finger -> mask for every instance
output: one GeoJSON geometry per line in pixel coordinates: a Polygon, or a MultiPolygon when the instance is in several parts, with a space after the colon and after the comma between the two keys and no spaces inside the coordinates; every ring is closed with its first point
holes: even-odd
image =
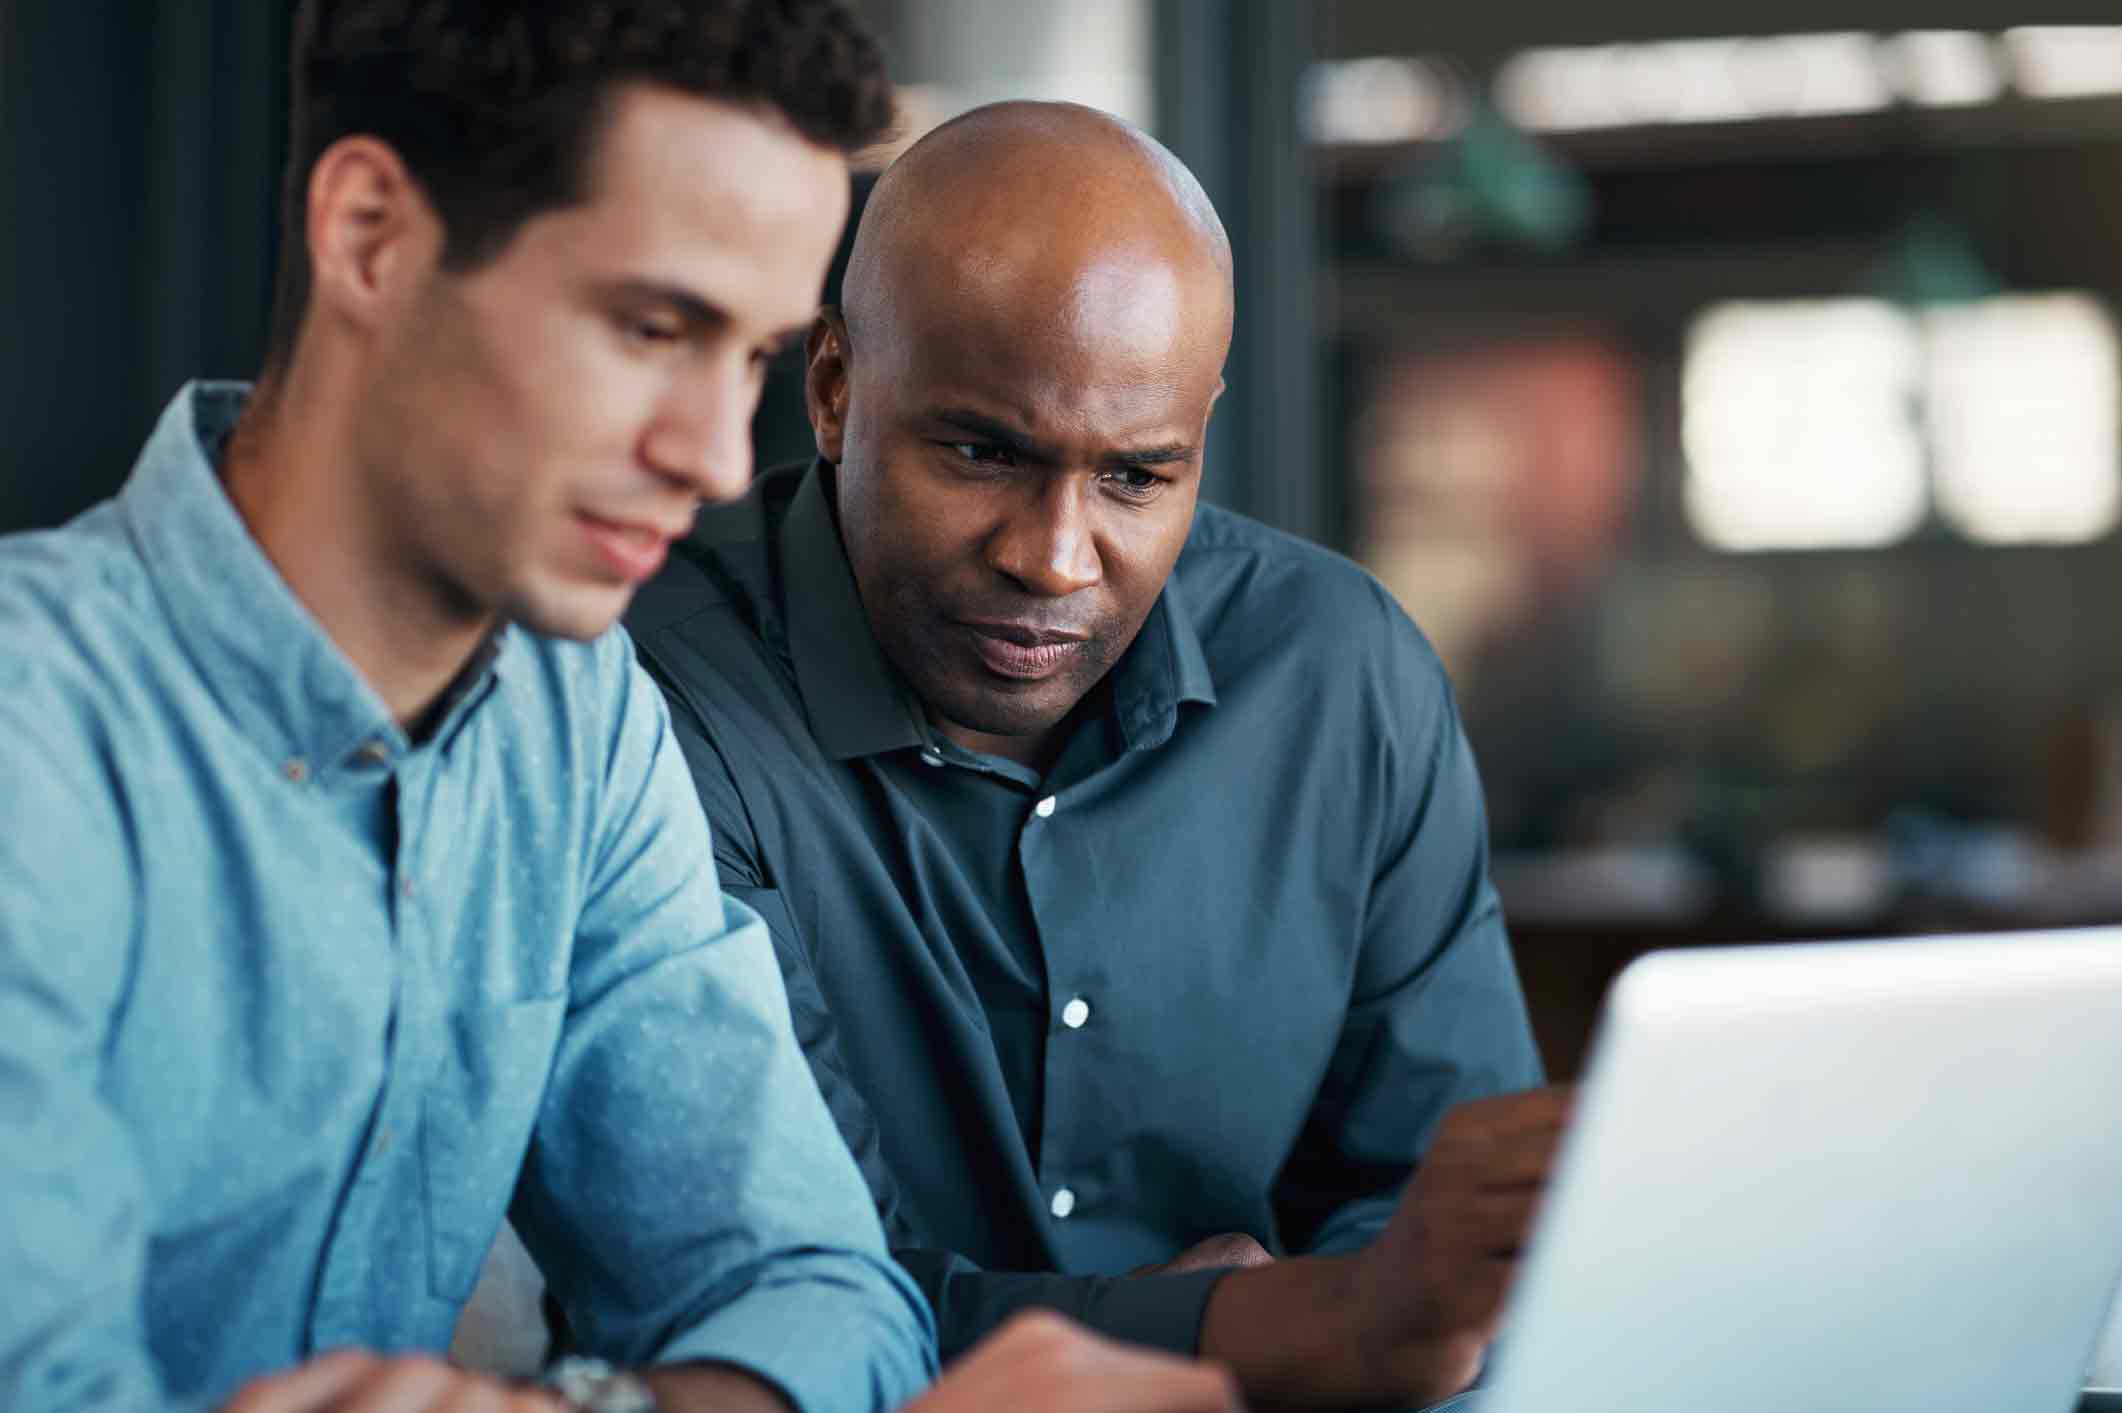
{"type": "MultiPolygon", "coordinates": [[[[522,1397],[500,1383],[481,1377],[462,1375],[446,1388],[438,1400],[429,1406],[437,1413],[514,1413],[534,1405],[518,1400],[522,1397]]],[[[551,1409],[551,1404],[541,1404],[540,1409],[551,1409]]]]}
{"type": "Polygon", "coordinates": [[[1424,1157],[1418,1176],[1430,1184],[1460,1189],[1532,1187],[1544,1184],[1554,1167],[1562,1136],[1560,1129],[1538,1133],[1519,1133],[1507,1137],[1461,1136],[1448,1140],[1441,1137],[1424,1157]]]}
{"type": "Polygon", "coordinates": [[[1494,1139],[1556,1131],[1565,1125],[1576,1096],[1573,1088],[1560,1086],[1493,1096],[1464,1102],[1449,1111],[1440,1134],[1454,1130],[1464,1135],[1494,1139]]]}
{"type": "Polygon", "coordinates": [[[432,1413],[459,1380],[469,1377],[430,1357],[418,1356],[391,1360],[380,1364],[331,1406],[332,1413],[432,1413]]]}
{"type": "Polygon", "coordinates": [[[251,1381],[225,1406],[222,1413],[304,1413],[311,1409],[327,1406],[379,1363],[377,1357],[365,1351],[348,1349],[319,1355],[287,1373],[251,1381]]]}

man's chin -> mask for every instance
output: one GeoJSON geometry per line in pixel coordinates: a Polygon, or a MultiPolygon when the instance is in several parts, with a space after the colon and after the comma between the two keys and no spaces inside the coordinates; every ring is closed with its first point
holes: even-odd
{"type": "Polygon", "coordinates": [[[973,690],[960,689],[941,694],[941,700],[923,694],[933,710],[961,728],[985,735],[1006,737],[1037,736],[1056,728],[1069,714],[1083,695],[1049,683],[1038,683],[1016,688],[1006,686],[973,690]]]}
{"type": "Polygon", "coordinates": [[[622,585],[570,585],[561,590],[522,594],[504,615],[516,625],[543,636],[578,641],[590,641],[602,635],[617,622],[632,599],[632,588],[622,585]]]}

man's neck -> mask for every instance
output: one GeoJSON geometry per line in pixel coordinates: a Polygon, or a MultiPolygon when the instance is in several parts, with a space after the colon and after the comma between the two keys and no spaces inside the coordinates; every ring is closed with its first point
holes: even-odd
{"type": "Polygon", "coordinates": [[[997,757],[1026,766],[1043,774],[1059,753],[1068,720],[1039,732],[1021,735],[1006,735],[976,731],[952,721],[940,713],[930,710],[930,721],[944,736],[967,751],[997,757]]]}
{"type": "Polygon", "coordinates": [[[300,373],[291,371],[273,386],[261,385],[230,438],[219,467],[225,491],[257,543],[291,590],[409,733],[418,736],[434,708],[494,628],[492,616],[454,610],[433,582],[424,582],[393,549],[376,507],[361,491],[344,419],[332,415],[332,401],[303,386],[300,373]]]}

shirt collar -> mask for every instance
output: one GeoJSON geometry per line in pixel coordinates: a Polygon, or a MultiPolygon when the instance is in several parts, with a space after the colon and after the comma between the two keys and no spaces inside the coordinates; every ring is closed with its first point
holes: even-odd
{"type": "Polygon", "coordinates": [[[813,735],[829,759],[842,760],[930,744],[925,717],[873,635],[827,497],[825,462],[814,461],[795,493],[779,530],[778,547],[791,659],[813,735]]]}
{"type": "MultiPolygon", "coordinates": [[[[932,744],[922,707],[886,657],[871,630],[828,499],[827,464],[815,460],[796,491],[779,530],[777,544],[791,660],[813,734],[828,758],[842,760],[932,744]]],[[[1181,702],[1213,705],[1217,699],[1205,654],[1176,582],[1168,580],[1139,635],[1112,674],[1113,706],[1129,750],[1154,748],[1171,738],[1181,702]]]]}
{"type": "Polygon", "coordinates": [[[1129,751],[1151,749],[1167,743],[1175,729],[1180,705],[1190,702],[1213,707],[1217,700],[1212,675],[1192,617],[1186,610],[1183,592],[1175,574],[1166,583],[1137,637],[1112,674],[1114,712],[1129,751]]]}
{"type": "MultiPolygon", "coordinates": [[[[413,747],[380,698],[289,589],[230,503],[216,471],[220,453],[250,394],[246,384],[194,382],[182,389],[163,413],[118,498],[121,515],[178,638],[224,712],[292,775],[371,767],[397,759],[413,747]]],[[[489,690],[509,645],[507,630],[492,637],[446,694],[431,741],[445,746],[489,690]]]]}

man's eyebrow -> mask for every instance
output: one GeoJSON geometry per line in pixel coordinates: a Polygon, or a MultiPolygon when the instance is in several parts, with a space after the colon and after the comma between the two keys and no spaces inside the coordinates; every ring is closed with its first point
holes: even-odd
{"type": "Polygon", "coordinates": [[[689,289],[669,282],[644,277],[627,277],[605,282],[604,288],[611,297],[641,303],[653,303],[668,306],[689,324],[706,328],[721,327],[731,322],[728,311],[689,289]]]}
{"type": "Polygon", "coordinates": [[[1191,461],[1196,456],[1197,448],[1191,445],[1175,443],[1161,446],[1109,452],[1105,459],[1110,464],[1129,467],[1150,467],[1176,464],[1191,461]]]}
{"type": "MultiPolygon", "coordinates": [[[[931,420],[955,428],[999,447],[1024,460],[1050,464],[1064,459],[1059,450],[996,419],[967,409],[943,408],[930,411],[931,420]]],[[[1175,443],[1143,448],[1109,451],[1100,458],[1104,464],[1123,467],[1154,467],[1192,461],[1198,449],[1192,445],[1175,443]]]]}
{"type": "Polygon", "coordinates": [[[931,421],[951,427],[999,447],[1022,459],[1042,463],[1052,463],[1061,459],[1057,449],[998,420],[967,409],[955,408],[936,408],[928,414],[931,421]]]}

